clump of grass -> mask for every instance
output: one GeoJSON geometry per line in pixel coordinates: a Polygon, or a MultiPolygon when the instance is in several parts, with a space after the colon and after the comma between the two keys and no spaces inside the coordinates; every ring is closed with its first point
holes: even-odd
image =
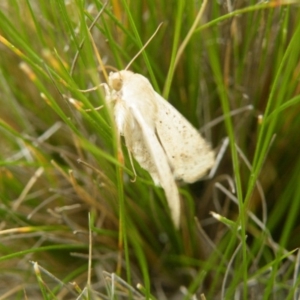
{"type": "Polygon", "coordinates": [[[1,167],[0,194],[0,268],[0,299],[24,298],[33,299],[142,299],[221,299],[294,299],[299,294],[298,255],[295,250],[299,245],[299,178],[300,164],[298,151],[299,105],[299,39],[300,31],[298,6],[292,1],[272,1],[265,4],[253,1],[246,7],[242,1],[221,3],[207,2],[200,23],[191,31],[202,5],[191,1],[180,1],[173,5],[164,1],[113,1],[105,5],[99,1],[74,2],[58,0],[44,3],[2,1],[0,12],[0,99],[1,103],[0,120],[1,167]],[[97,86],[104,81],[93,46],[94,42],[105,65],[111,65],[121,70],[142,47],[163,20],[162,28],[140,56],[132,64],[131,69],[148,77],[155,89],[163,95],[204,134],[217,150],[224,138],[229,137],[229,146],[213,179],[180,188],[182,199],[182,226],[179,232],[172,225],[163,191],[154,186],[148,173],[135,164],[138,175],[136,182],[129,181],[133,176],[126,149],[123,145],[124,166],[121,161],[111,114],[105,103],[101,88],[84,94],[80,90],[97,86]],[[104,105],[99,112],[92,108],[104,105]],[[242,113],[233,113],[242,107],[242,113]]]}

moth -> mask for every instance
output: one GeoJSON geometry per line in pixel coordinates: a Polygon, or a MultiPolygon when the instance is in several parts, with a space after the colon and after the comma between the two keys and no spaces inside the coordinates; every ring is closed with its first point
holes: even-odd
{"type": "Polygon", "coordinates": [[[147,78],[139,74],[127,70],[123,70],[118,72],[111,72],[108,78],[108,85],[104,85],[106,97],[106,101],[112,104],[113,108],[114,117],[119,134],[123,135],[128,149],[141,167],[148,171],[156,185],[162,187],[165,193],[172,219],[176,228],[179,228],[180,222],[180,198],[177,186],[175,180],[181,180],[187,183],[192,183],[204,176],[207,172],[215,164],[215,156],[214,152],[209,145],[195,128],[170,104],[155,91],[147,78]]]}

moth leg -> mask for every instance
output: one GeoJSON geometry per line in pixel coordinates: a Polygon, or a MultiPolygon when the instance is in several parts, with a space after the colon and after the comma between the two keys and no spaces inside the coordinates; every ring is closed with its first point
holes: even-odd
{"type": "Polygon", "coordinates": [[[127,148],[130,161],[130,162],[132,169],[132,170],[134,174],[134,178],[129,181],[134,182],[135,182],[137,177],[136,171],[134,167],[132,156],[132,155],[129,149],[127,148]]]}
{"type": "MultiPolygon", "coordinates": [[[[94,87],[87,89],[82,90],[84,89],[79,89],[77,90],[83,93],[86,93],[97,90],[98,88],[104,86],[104,85],[108,86],[107,85],[106,83],[102,83],[98,85],[97,85],[94,87]]],[[[106,90],[106,87],[103,88],[106,90]]]]}
{"type": "Polygon", "coordinates": [[[86,112],[96,111],[101,109],[105,106],[102,105],[91,109],[85,109],[85,113],[86,112]]]}
{"type": "MultiPolygon", "coordinates": [[[[98,89],[98,88],[103,86],[105,91],[106,97],[106,101],[109,102],[107,99],[110,94],[109,88],[107,84],[103,83],[100,84],[92,88],[84,90],[80,89],[77,90],[83,93],[85,93],[93,91],[98,89]]],[[[80,101],[66,95],[62,94],[63,97],[69,101],[77,110],[81,110],[83,106],[83,103],[80,101]]],[[[103,108],[104,106],[105,105],[100,105],[102,106],[95,107],[91,109],[84,109],[85,112],[97,111],[103,108]]]]}
{"type": "Polygon", "coordinates": [[[73,105],[78,111],[83,110],[86,112],[96,111],[101,109],[105,106],[102,105],[91,109],[83,109],[83,104],[82,102],[71,97],[69,97],[65,95],[62,96],[69,101],[69,103],[73,105]]]}
{"type": "Polygon", "coordinates": [[[108,84],[104,83],[101,84],[101,85],[104,89],[104,91],[107,99],[110,95],[110,90],[108,84]]]}

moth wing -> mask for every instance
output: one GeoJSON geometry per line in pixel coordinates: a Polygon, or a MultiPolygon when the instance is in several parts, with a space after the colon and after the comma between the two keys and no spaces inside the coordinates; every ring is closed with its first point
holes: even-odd
{"type": "Polygon", "coordinates": [[[170,104],[163,98],[159,94],[155,93],[158,107],[158,112],[156,122],[156,128],[157,134],[167,156],[174,175],[176,179],[182,180],[188,183],[192,183],[203,177],[214,164],[215,160],[215,155],[210,146],[196,129],[170,104]]]}
{"type": "MultiPolygon", "coordinates": [[[[142,138],[140,142],[136,142],[132,144],[132,152],[135,158],[141,165],[144,168],[148,171],[154,180],[156,179],[164,190],[168,204],[170,210],[171,216],[176,227],[179,228],[180,220],[180,199],[177,187],[171,170],[169,165],[167,156],[158,140],[154,130],[154,128],[152,128],[145,122],[144,118],[140,112],[135,106],[131,106],[130,109],[134,118],[141,130],[142,138]],[[145,153],[147,157],[143,156],[141,152],[142,149],[146,150],[145,153]],[[150,169],[147,168],[150,166],[150,169]]],[[[126,134],[125,139],[126,141],[126,134]]]]}

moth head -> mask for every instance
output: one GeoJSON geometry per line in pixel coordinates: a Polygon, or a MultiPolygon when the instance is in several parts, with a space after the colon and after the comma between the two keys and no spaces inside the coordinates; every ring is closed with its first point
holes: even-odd
{"type": "Polygon", "coordinates": [[[112,89],[116,91],[120,91],[122,89],[123,83],[122,77],[120,73],[121,72],[111,72],[109,75],[109,85],[112,89]]]}

